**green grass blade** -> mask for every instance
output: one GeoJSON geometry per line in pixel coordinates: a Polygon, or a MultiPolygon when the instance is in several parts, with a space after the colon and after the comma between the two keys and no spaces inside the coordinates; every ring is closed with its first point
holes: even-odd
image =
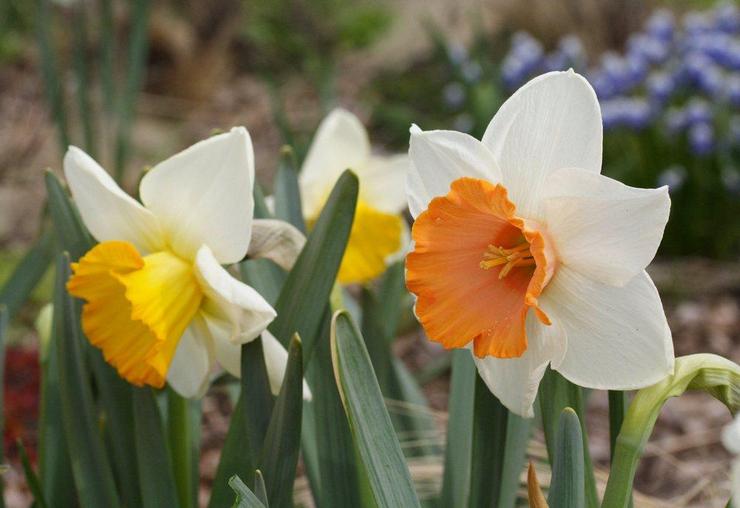
{"type": "Polygon", "coordinates": [[[298,179],[298,173],[295,155],[291,147],[286,145],[282,148],[279,166],[275,178],[274,189],[275,217],[290,223],[305,234],[306,232],[306,227],[303,215],[298,179]]]}
{"type": "Polygon", "coordinates": [[[131,4],[132,14],[131,12],[132,25],[130,33],[126,74],[126,81],[119,105],[118,116],[118,128],[116,139],[114,168],[116,180],[121,181],[124,175],[125,165],[129,154],[131,130],[135,113],[136,103],[142,82],[146,65],[146,57],[148,49],[148,27],[150,8],[151,3],[147,0],[133,0],[131,4]]]}
{"type": "Polygon", "coordinates": [[[587,433],[585,428],[584,409],[582,389],[567,380],[558,373],[548,368],[540,384],[539,395],[543,427],[550,463],[554,464],[555,454],[555,445],[559,416],[566,407],[573,408],[581,423],[581,432],[583,440],[585,487],[587,507],[596,507],[600,505],[597,493],[592,462],[589,451],[587,433]]]}
{"type": "Polygon", "coordinates": [[[303,350],[304,362],[308,363],[314,348],[322,317],[335,281],[345,249],[353,221],[358,192],[358,179],[351,171],[345,171],[335,185],[302,251],[287,278],[275,306],[277,317],[270,326],[271,331],[285,346],[294,333],[298,333],[303,339],[303,350]]]}
{"type": "Polygon", "coordinates": [[[51,0],[37,0],[36,7],[36,32],[41,62],[41,72],[44,84],[45,93],[51,112],[52,119],[56,125],[58,133],[60,150],[64,152],[70,144],[68,132],[66,113],[64,101],[64,92],[60,78],[61,74],[57,66],[52,40],[53,25],[52,4],[51,0]]]}
{"type": "Polygon", "coordinates": [[[297,335],[292,339],[289,349],[288,361],[281,389],[276,401],[265,439],[259,468],[263,475],[270,507],[287,508],[292,507],[293,491],[301,439],[302,398],[303,386],[303,365],[301,341],[297,335]]]}
{"type": "Polygon", "coordinates": [[[449,402],[449,416],[445,454],[443,483],[440,501],[440,506],[468,506],[470,495],[472,444],[474,401],[477,373],[470,351],[459,349],[453,351],[452,373],[449,402]]]}
{"type": "Polygon", "coordinates": [[[119,506],[114,479],[99,432],[96,410],[83,362],[82,338],[79,326],[78,312],[75,303],[66,291],[65,287],[70,271],[68,254],[61,254],[57,261],[57,274],[54,303],[60,314],[61,326],[52,340],[58,341],[59,381],[63,425],[65,437],[69,447],[70,456],[74,458],[72,467],[80,505],[84,508],[91,508],[104,506],[113,508],[119,506]]]}
{"type": "Polygon", "coordinates": [[[228,481],[228,485],[236,495],[236,500],[233,505],[233,508],[267,508],[260,500],[237,475],[233,475],[228,481]]]}
{"type": "Polygon", "coordinates": [[[44,275],[52,262],[54,251],[54,238],[51,232],[47,230],[42,235],[23,257],[0,290],[0,305],[6,305],[9,319],[13,318],[27,300],[32,292],[44,275]]]}
{"type": "Polygon", "coordinates": [[[142,505],[145,508],[173,507],[178,506],[178,493],[173,474],[172,466],[166,444],[162,421],[157,403],[152,389],[146,388],[133,388],[134,423],[136,438],[136,455],[140,478],[142,505]]]}
{"type": "Polygon", "coordinates": [[[272,393],[264,357],[262,338],[246,343],[242,348],[242,370],[243,374],[241,390],[246,403],[245,410],[247,421],[246,431],[250,442],[253,446],[256,458],[261,456],[263,447],[273,414],[275,399],[272,393]]]}
{"type": "Polygon", "coordinates": [[[332,357],[335,378],[350,426],[358,454],[362,461],[377,505],[382,508],[420,506],[414,489],[412,480],[397,438],[394,431],[363,340],[359,331],[346,312],[338,311],[333,318],[331,338],[332,357]]]}
{"type": "MultiPolygon", "coordinates": [[[[39,479],[32,467],[25,446],[20,438],[17,442],[18,451],[20,456],[26,482],[30,491],[34,499],[34,505],[38,508],[47,508],[48,504],[44,496],[39,479]]],[[[4,507],[4,500],[1,501],[4,507]]]]}
{"type": "Polygon", "coordinates": [[[555,457],[552,466],[552,476],[548,498],[549,508],[585,508],[584,459],[583,440],[581,430],[581,424],[575,411],[570,408],[567,408],[560,414],[554,449],[555,457]]]}

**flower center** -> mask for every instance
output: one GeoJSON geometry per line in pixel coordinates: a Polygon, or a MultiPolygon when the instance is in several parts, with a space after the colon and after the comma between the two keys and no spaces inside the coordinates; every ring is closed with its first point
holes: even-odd
{"type": "Polygon", "coordinates": [[[530,244],[523,239],[523,242],[511,248],[504,248],[500,246],[488,245],[486,250],[483,254],[483,258],[479,264],[482,269],[488,270],[494,267],[504,265],[498,275],[499,280],[505,278],[514,267],[535,266],[536,262],[530,250],[530,244]]]}
{"type": "Polygon", "coordinates": [[[548,316],[539,308],[538,298],[549,281],[555,267],[554,253],[544,233],[537,224],[516,215],[516,207],[509,199],[506,187],[479,179],[464,177],[452,182],[448,194],[434,198],[426,210],[417,217],[412,230],[414,249],[406,258],[407,288],[417,296],[415,311],[429,338],[449,348],[459,348],[472,344],[476,357],[517,358],[527,350],[526,321],[530,309],[542,323],[549,324],[548,316]]]}

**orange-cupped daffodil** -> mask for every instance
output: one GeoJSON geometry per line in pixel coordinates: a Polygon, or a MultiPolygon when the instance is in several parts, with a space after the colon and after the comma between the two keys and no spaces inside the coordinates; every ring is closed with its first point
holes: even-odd
{"type": "Polygon", "coordinates": [[[658,292],[645,269],[657,251],[671,207],[667,189],[635,189],[600,174],[602,157],[602,125],[599,104],[590,83],[573,71],[548,73],[532,80],[506,101],[491,121],[481,141],[460,132],[411,130],[410,152],[411,164],[407,185],[409,208],[415,220],[412,229],[413,251],[406,258],[407,286],[416,297],[415,312],[430,339],[450,348],[471,348],[480,376],[504,405],[517,414],[531,416],[538,385],[548,364],[572,382],[585,387],[622,390],[639,388],[655,383],[672,371],[674,359],[671,335],[658,292]]]}

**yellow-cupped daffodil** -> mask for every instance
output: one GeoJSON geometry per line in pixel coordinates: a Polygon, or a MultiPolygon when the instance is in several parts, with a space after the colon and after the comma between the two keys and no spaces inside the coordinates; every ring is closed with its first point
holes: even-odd
{"type": "Polygon", "coordinates": [[[233,277],[222,265],[238,262],[247,254],[253,227],[254,155],[247,129],[240,127],[204,140],[160,163],[144,175],[139,188],[142,204],[123,192],[97,162],[77,147],[70,147],[64,159],[64,173],[83,221],[99,243],[72,265],[73,273],[67,285],[71,294],[84,300],[81,323],[85,334],[123,378],[136,385],[163,386],[166,382],[182,396],[191,397],[204,393],[215,360],[234,375],[240,375],[240,346],[262,334],[265,360],[273,389],[278,390],[288,353],[265,329],[277,314],[257,291],[233,277]]]}
{"type": "Polygon", "coordinates": [[[411,130],[410,152],[411,166],[407,187],[410,211],[415,219],[412,229],[413,250],[406,259],[408,289],[417,296],[415,312],[430,339],[450,348],[471,348],[480,376],[504,405],[517,414],[531,416],[538,385],[548,364],[572,382],[588,388],[626,390],[653,384],[673,371],[674,359],[671,335],[656,287],[644,269],[656,254],[671,207],[667,189],[636,189],[601,175],[602,125],[599,104],[590,83],[572,71],[545,74],[529,82],[508,99],[491,121],[481,141],[460,132],[411,130]]]}
{"type": "Polygon", "coordinates": [[[316,220],[333,186],[344,170],[351,169],[358,176],[360,188],[358,202],[348,244],[339,270],[338,281],[343,284],[368,282],[382,273],[388,261],[404,247],[407,228],[401,213],[406,207],[404,184],[408,167],[408,158],[406,154],[390,156],[373,155],[367,132],[357,117],[344,109],[334,109],[321,123],[316,133],[301,169],[299,179],[304,217],[309,224],[316,220]]]}

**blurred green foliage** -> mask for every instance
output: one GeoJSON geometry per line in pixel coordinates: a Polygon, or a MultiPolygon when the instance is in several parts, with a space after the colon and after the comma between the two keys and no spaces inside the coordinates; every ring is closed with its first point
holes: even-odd
{"type": "Polygon", "coordinates": [[[0,64],[8,63],[13,61],[20,56],[27,45],[33,28],[34,8],[34,3],[28,0],[2,0],[0,3],[0,64]]]}
{"type": "Polygon", "coordinates": [[[301,72],[313,73],[325,65],[332,63],[346,51],[368,47],[390,26],[391,15],[382,7],[368,1],[348,2],[341,0],[260,0],[250,2],[244,1],[245,20],[242,33],[245,43],[253,49],[255,63],[258,71],[279,75],[301,72]]]}

